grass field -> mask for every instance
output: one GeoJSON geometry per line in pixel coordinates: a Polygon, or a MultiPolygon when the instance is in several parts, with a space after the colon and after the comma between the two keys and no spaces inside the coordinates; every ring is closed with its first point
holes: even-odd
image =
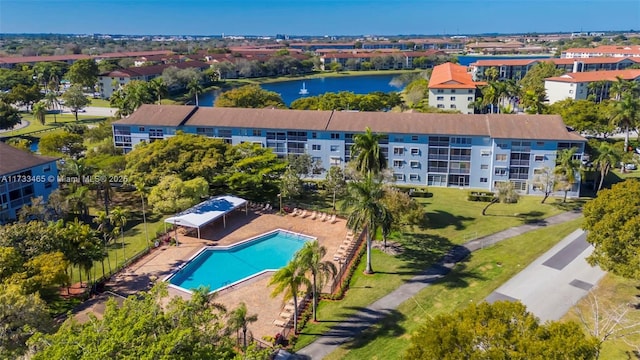
{"type": "Polygon", "coordinates": [[[553,199],[549,199],[547,204],[541,204],[539,197],[524,196],[517,204],[496,204],[489,208],[486,216],[481,216],[482,208],[487,204],[480,202],[470,202],[466,198],[468,192],[449,188],[431,188],[434,197],[418,199],[425,207],[429,221],[425,229],[409,229],[403,234],[395,233],[392,240],[402,243],[406,251],[397,257],[390,256],[378,251],[373,252],[372,264],[376,274],[372,276],[363,276],[364,264],[360,264],[353,277],[351,287],[343,301],[322,301],[318,311],[320,322],[315,324],[308,324],[303,330],[296,344],[296,349],[304,347],[336,323],[349,317],[363,307],[388,294],[407,280],[434,263],[454,245],[459,244],[518,225],[555,215],[563,211],[570,204],[562,204],[553,199]]]}
{"type": "MultiPolygon", "coordinates": [[[[424,318],[451,311],[465,306],[471,302],[481,302],[493,291],[558,242],[580,226],[581,218],[567,223],[552,226],[521,235],[504,241],[491,247],[475,252],[463,262],[456,265],[450,274],[420,292],[413,298],[407,301],[382,322],[367,330],[354,341],[347,343],[324,359],[400,359],[409,344],[410,336],[422,323],[424,318]]],[[[341,319],[339,310],[327,313],[324,304],[321,308],[323,320],[341,319]]],[[[384,274],[377,274],[386,281],[392,275],[384,274]]],[[[303,332],[317,332],[310,327],[303,332]]]]}
{"type": "Polygon", "coordinates": [[[28,113],[21,114],[23,120],[29,121],[29,126],[19,129],[0,133],[0,137],[11,137],[21,135],[29,135],[38,138],[47,133],[46,131],[40,132],[36,134],[29,134],[36,131],[49,130],[51,131],[63,128],[66,123],[90,124],[101,121],[105,118],[103,117],[78,115],[79,121],[76,123],[74,114],[59,114],[55,116],[51,114],[46,115],[44,125],[37,120],[34,119],[32,114],[28,113]]]}

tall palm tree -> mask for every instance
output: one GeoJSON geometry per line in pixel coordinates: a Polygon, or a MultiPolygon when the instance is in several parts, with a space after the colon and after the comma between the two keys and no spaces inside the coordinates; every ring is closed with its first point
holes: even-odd
{"type": "Polygon", "coordinates": [[[55,91],[48,91],[45,95],[44,100],[48,110],[54,110],[53,115],[54,113],[54,123],[57,123],[57,110],[59,106],[59,99],[58,101],[57,95],[55,91]]]}
{"type": "Polygon", "coordinates": [[[294,303],[294,334],[297,334],[298,310],[298,297],[300,288],[304,285],[308,290],[312,285],[305,275],[305,270],[300,265],[298,261],[294,258],[294,260],[290,261],[287,265],[276,272],[271,279],[269,285],[276,285],[271,295],[274,297],[284,292],[284,300],[293,299],[294,303]]]}
{"type": "MultiPolygon", "coordinates": [[[[113,233],[109,230],[110,221],[108,215],[103,211],[98,211],[92,221],[98,225],[97,231],[101,233],[103,238],[103,248],[105,252],[104,256],[102,260],[102,267],[103,277],[105,276],[104,257],[108,258],[107,259],[110,273],[112,269],[109,258],[107,252],[107,245],[112,238],[113,233]]],[[[116,254],[117,257],[117,251],[116,254]]]]}
{"type": "Polygon", "coordinates": [[[570,149],[565,149],[558,151],[554,172],[557,180],[556,185],[560,190],[564,191],[564,195],[563,202],[566,202],[567,195],[577,181],[577,174],[579,174],[580,166],[580,161],[574,158],[577,148],[572,148],[570,149]]]}
{"type": "Polygon", "coordinates": [[[545,90],[542,88],[536,88],[527,90],[522,94],[521,102],[527,113],[534,114],[542,114],[546,107],[545,103],[547,99],[545,90]]]}
{"type": "Polygon", "coordinates": [[[369,274],[373,273],[371,262],[371,247],[372,237],[375,233],[382,220],[389,216],[390,211],[381,201],[385,193],[382,181],[379,177],[368,174],[360,181],[353,181],[347,184],[347,195],[342,206],[344,211],[350,211],[347,221],[347,227],[357,232],[366,230],[367,260],[365,273],[369,274]]]}
{"type": "Polygon", "coordinates": [[[596,192],[600,191],[603,185],[604,180],[608,173],[613,168],[614,164],[618,164],[620,160],[620,156],[619,151],[609,144],[604,142],[600,144],[597,150],[597,156],[594,163],[600,172],[599,177],[600,175],[599,183],[596,192]]]}
{"type": "Polygon", "coordinates": [[[40,101],[36,103],[35,103],[32,108],[32,112],[35,119],[36,119],[43,125],[45,125],[47,111],[45,103],[41,101],[40,101]]]}
{"type": "Polygon", "coordinates": [[[203,88],[201,84],[200,83],[199,79],[195,78],[191,79],[187,85],[187,88],[189,97],[194,97],[195,101],[195,105],[198,106],[199,104],[199,100],[198,95],[203,92],[203,88]]]}
{"type": "Polygon", "coordinates": [[[141,181],[135,183],[136,192],[140,194],[141,198],[142,211],[144,228],[146,240],[147,242],[147,246],[150,247],[149,237],[148,232],[146,220],[145,198],[146,189],[145,184],[145,183],[141,181]]]}
{"type": "Polygon", "coordinates": [[[168,92],[168,88],[167,86],[161,77],[159,77],[154,79],[149,82],[149,86],[152,91],[154,95],[157,99],[157,103],[160,104],[162,99],[167,96],[168,92]]]}
{"type": "Polygon", "coordinates": [[[121,236],[122,242],[123,258],[123,262],[126,262],[126,254],[124,238],[124,226],[126,225],[129,215],[126,209],[119,207],[115,207],[109,215],[109,219],[111,224],[117,229],[121,236]]]}
{"type": "Polygon", "coordinates": [[[247,337],[248,325],[258,320],[257,314],[248,315],[248,311],[245,303],[241,302],[239,306],[234,310],[230,314],[230,328],[239,331],[241,328],[243,332],[243,348],[247,348],[247,337]]]}
{"type": "Polygon", "coordinates": [[[351,156],[356,163],[356,169],[362,174],[377,174],[387,167],[387,161],[384,155],[381,151],[379,144],[383,138],[383,134],[374,134],[369,127],[367,127],[364,134],[357,134],[353,137],[354,143],[351,147],[351,156]]]}
{"type": "Polygon", "coordinates": [[[611,102],[611,107],[610,111],[612,124],[625,131],[625,142],[624,140],[625,151],[627,151],[629,144],[629,136],[630,130],[636,128],[640,120],[640,99],[636,97],[630,92],[626,92],[621,95],[620,100],[611,102]]]}
{"type": "Polygon", "coordinates": [[[611,84],[610,89],[610,96],[613,100],[620,101],[625,93],[630,93],[635,96],[640,90],[640,84],[635,81],[628,81],[624,79],[617,75],[616,81],[611,84]]]}
{"type": "Polygon", "coordinates": [[[319,292],[322,288],[325,281],[334,276],[338,272],[332,261],[322,261],[327,252],[325,247],[320,245],[317,240],[306,242],[302,248],[295,254],[302,267],[311,272],[312,276],[312,304],[313,320],[317,322],[317,305],[319,296],[319,292]]]}
{"type": "Polygon", "coordinates": [[[482,105],[486,107],[486,106],[490,106],[491,110],[491,113],[494,113],[494,104],[498,103],[498,98],[497,89],[494,82],[490,82],[489,84],[481,88],[482,98],[482,105]]]}

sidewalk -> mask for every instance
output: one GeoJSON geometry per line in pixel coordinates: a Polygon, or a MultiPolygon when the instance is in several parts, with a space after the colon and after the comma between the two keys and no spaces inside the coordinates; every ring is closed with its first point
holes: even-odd
{"type": "Polygon", "coordinates": [[[456,246],[438,263],[408,281],[389,294],[371,304],[365,309],[355,314],[345,321],[337,325],[312,343],[296,353],[296,357],[310,359],[322,359],[337,348],[387,316],[402,303],[412,297],[420,291],[447,274],[455,264],[468,256],[471,252],[521,234],[552,225],[563,223],[581,217],[581,212],[566,212],[538,222],[515,227],[472,241],[460,246],[456,246]]]}

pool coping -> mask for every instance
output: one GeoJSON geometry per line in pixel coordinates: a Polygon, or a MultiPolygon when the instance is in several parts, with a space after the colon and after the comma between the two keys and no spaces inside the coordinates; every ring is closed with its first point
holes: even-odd
{"type": "MultiPolygon", "coordinates": [[[[230,250],[274,233],[281,232],[305,237],[310,241],[317,240],[317,237],[280,228],[277,228],[263,233],[241,241],[231,245],[210,245],[204,246],[188,259],[163,279],[162,281],[167,283],[169,288],[184,292],[193,295],[194,291],[172,284],[169,280],[189,264],[204,251],[211,250],[223,251],[224,250],[230,250]]],[[[271,272],[274,272],[280,269],[266,269],[211,291],[209,293],[221,292],[232,288],[239,284],[250,280],[271,272]]]]}

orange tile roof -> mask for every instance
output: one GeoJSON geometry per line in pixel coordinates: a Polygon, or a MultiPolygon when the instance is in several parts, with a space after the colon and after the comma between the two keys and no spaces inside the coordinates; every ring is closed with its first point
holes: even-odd
{"type": "Polygon", "coordinates": [[[504,59],[478,60],[470,64],[470,66],[522,66],[536,63],[538,62],[549,61],[559,65],[563,65],[572,64],[577,61],[585,64],[616,63],[627,60],[640,63],[640,59],[628,57],[593,57],[591,58],[558,58],[524,59],[504,59]]]}
{"type": "Polygon", "coordinates": [[[478,60],[470,64],[470,66],[521,66],[536,63],[541,61],[545,61],[545,59],[489,59],[487,60],[478,60]]]}
{"type": "Polygon", "coordinates": [[[580,83],[584,82],[607,81],[616,81],[618,77],[619,77],[625,80],[634,80],[640,78],[640,69],[627,69],[623,70],[597,71],[570,73],[555,77],[544,79],[550,81],[565,82],[580,83]]]}
{"type": "Polygon", "coordinates": [[[571,48],[562,52],[565,53],[586,53],[591,54],[595,53],[612,54],[627,54],[640,55],[640,46],[636,45],[631,46],[617,45],[606,45],[593,48],[571,48]]]}
{"type": "Polygon", "coordinates": [[[434,67],[432,73],[429,83],[429,88],[452,89],[465,88],[463,89],[475,88],[478,84],[472,80],[471,74],[467,72],[467,67],[448,62],[434,67]]]}

